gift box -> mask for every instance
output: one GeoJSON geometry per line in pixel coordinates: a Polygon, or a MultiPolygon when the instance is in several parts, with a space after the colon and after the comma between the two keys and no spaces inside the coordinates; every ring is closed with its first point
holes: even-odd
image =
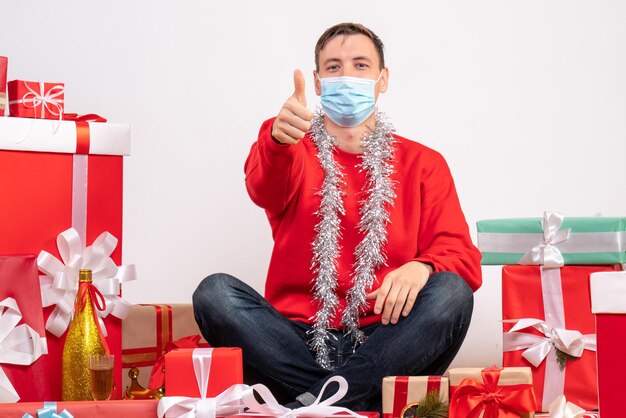
{"type": "Polygon", "coordinates": [[[200,332],[194,317],[192,304],[142,304],[132,306],[129,315],[122,322],[122,380],[123,388],[130,387],[130,379],[128,373],[131,367],[137,367],[139,374],[137,380],[142,387],[155,389],[161,386],[157,383],[150,385],[151,372],[156,361],[166,352],[170,345],[180,348],[208,347],[206,341],[199,336],[200,332]],[[183,340],[179,344],[173,342],[183,340]],[[183,344],[184,340],[189,344],[183,344]]]}
{"type": "Polygon", "coordinates": [[[8,380],[0,379],[0,402],[14,402],[18,400],[27,401],[49,398],[51,394],[47,369],[47,356],[40,356],[47,353],[46,334],[44,327],[42,305],[39,290],[39,280],[35,255],[20,255],[10,256],[0,255],[0,298],[1,328],[0,346],[2,353],[0,357],[0,375],[4,374],[8,380]],[[37,341],[33,338],[23,325],[17,324],[25,324],[37,334],[37,341]],[[14,302],[16,310],[11,310],[10,300],[14,302]],[[28,360],[16,358],[17,351],[20,357],[27,356],[28,360]],[[39,346],[31,349],[31,341],[39,346]],[[24,350],[25,346],[30,349],[24,350]]]}
{"type": "Polygon", "coordinates": [[[16,80],[8,81],[8,89],[10,115],[15,117],[49,119],[61,119],[64,111],[64,83],[58,83],[36,82],[30,81],[16,80]]]}
{"type": "Polygon", "coordinates": [[[620,418],[624,416],[624,409],[621,386],[622,379],[626,374],[626,363],[623,359],[623,351],[626,346],[626,272],[603,272],[591,274],[590,280],[592,311],[595,315],[597,338],[597,354],[599,397],[599,407],[603,418],[620,418]]]}
{"type": "Polygon", "coordinates": [[[207,377],[205,397],[214,397],[220,394],[233,385],[243,383],[243,369],[241,348],[211,348],[183,349],[173,350],[165,355],[165,384],[167,397],[182,396],[196,398],[201,398],[199,384],[196,376],[196,372],[207,377]]]}
{"type": "Polygon", "coordinates": [[[477,221],[478,237],[478,247],[482,253],[482,264],[487,265],[525,264],[542,265],[549,267],[559,267],[564,265],[608,265],[626,262],[626,217],[595,217],[565,218],[558,214],[547,212],[543,219],[535,218],[487,220],[477,221]]]}
{"type": "Polygon", "coordinates": [[[4,418],[23,418],[25,414],[29,414],[34,418],[54,417],[65,418],[69,418],[69,415],[60,415],[64,410],[72,414],[73,418],[120,418],[124,417],[141,418],[157,418],[157,400],[140,400],[132,401],[110,400],[108,401],[83,401],[61,402],[35,402],[12,404],[0,404],[0,416],[4,418]],[[59,415],[52,415],[53,412],[59,415]]]}
{"type": "Polygon", "coordinates": [[[0,56],[0,116],[3,116],[5,114],[7,94],[7,81],[8,61],[7,57],[0,56]]]}
{"type": "MultiPolygon", "coordinates": [[[[129,125],[14,118],[0,118],[0,220],[0,254],[29,253],[38,254],[43,250],[61,259],[57,244],[57,236],[72,226],[76,229],[83,245],[94,242],[103,232],[108,232],[122,242],[122,181],[123,165],[122,156],[128,153],[130,138],[129,125]],[[56,132],[53,125],[59,123],[56,132]]],[[[65,335],[58,336],[47,333],[49,364],[51,399],[61,399],[61,360],[65,335]]],[[[105,320],[109,345],[116,358],[116,376],[118,397],[121,393],[121,321],[109,315],[105,320]]],[[[116,265],[121,264],[122,249],[119,243],[110,256],[116,265]]],[[[47,322],[55,307],[48,307],[43,311],[47,322]]]]}
{"type": "Polygon", "coordinates": [[[447,377],[435,376],[391,376],[383,378],[382,389],[382,406],[383,418],[399,418],[403,416],[402,412],[409,406],[417,404],[426,397],[427,393],[434,391],[438,392],[440,401],[446,404],[449,402],[448,391],[449,383],[447,377]]]}
{"type": "Polygon", "coordinates": [[[502,369],[493,367],[488,369],[472,368],[454,368],[447,371],[450,385],[450,403],[449,418],[466,418],[483,416],[487,417],[512,416],[523,418],[533,418],[536,403],[532,385],[532,373],[528,367],[506,367],[502,369]]]}
{"type": "Polygon", "coordinates": [[[612,271],[614,266],[570,266],[549,269],[538,266],[504,266],[502,272],[504,351],[503,366],[527,366],[532,368],[534,385],[539,411],[547,411],[551,403],[560,395],[564,395],[572,402],[587,410],[597,409],[596,357],[595,348],[595,324],[591,310],[588,280],[591,273],[601,271],[612,271]]]}

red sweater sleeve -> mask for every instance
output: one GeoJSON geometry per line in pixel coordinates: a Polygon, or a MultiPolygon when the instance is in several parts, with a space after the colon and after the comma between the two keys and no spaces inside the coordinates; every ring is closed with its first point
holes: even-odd
{"type": "Polygon", "coordinates": [[[246,188],[253,202],[267,211],[268,215],[272,218],[282,213],[285,208],[294,196],[302,179],[304,168],[305,155],[302,142],[294,145],[287,145],[278,143],[272,139],[271,133],[274,117],[262,123],[257,140],[252,146],[244,167],[246,179],[246,188]]]}
{"type": "Polygon", "coordinates": [[[481,254],[471,241],[468,226],[462,211],[454,183],[448,165],[440,154],[434,153],[432,160],[424,170],[420,187],[421,199],[421,209],[418,242],[419,255],[414,260],[431,264],[435,272],[442,271],[451,271],[462,276],[474,291],[478,289],[482,283],[481,267],[480,266],[481,254]]]}

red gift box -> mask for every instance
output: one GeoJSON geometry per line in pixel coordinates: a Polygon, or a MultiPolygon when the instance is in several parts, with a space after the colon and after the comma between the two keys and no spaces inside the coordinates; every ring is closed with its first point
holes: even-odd
{"type": "MultiPolygon", "coordinates": [[[[39,279],[35,255],[17,255],[15,256],[0,256],[0,301],[10,297],[16,301],[22,317],[20,324],[28,324],[40,337],[45,338],[46,334],[44,326],[41,299],[39,291],[39,279]]],[[[21,365],[5,363],[1,363],[0,366],[18,395],[21,401],[32,401],[50,398],[51,394],[47,371],[48,358],[44,355],[30,365],[21,365]]],[[[44,338],[40,346],[44,354],[48,351],[44,338]]]]}
{"type": "MultiPolygon", "coordinates": [[[[124,417],[141,418],[157,418],[157,400],[135,400],[131,401],[115,400],[107,401],[86,401],[56,402],[50,403],[46,402],[46,406],[53,404],[56,408],[57,413],[67,410],[75,418],[120,418],[124,417]]],[[[31,403],[5,404],[0,404],[0,416],[4,418],[23,418],[24,414],[28,413],[34,417],[38,417],[37,411],[45,406],[43,402],[33,402],[31,403]]]]}
{"type": "Polygon", "coordinates": [[[592,310],[595,315],[597,332],[599,403],[602,418],[621,418],[624,414],[624,405],[621,384],[626,373],[626,363],[623,359],[623,353],[626,346],[626,272],[604,272],[602,273],[593,273],[590,278],[592,305],[592,310]]]}
{"type": "Polygon", "coordinates": [[[13,80],[8,83],[9,108],[11,116],[18,117],[46,119],[61,119],[64,111],[64,83],[55,83],[35,82],[19,80],[13,80]]]}
{"type": "Polygon", "coordinates": [[[595,343],[595,324],[591,311],[588,281],[591,272],[615,270],[613,266],[570,266],[548,269],[537,266],[516,266],[504,266],[502,274],[503,312],[504,325],[504,348],[503,363],[504,367],[519,366],[531,367],[539,411],[547,411],[551,403],[560,395],[564,394],[569,401],[587,410],[597,409],[597,383],[595,343]],[[559,363],[555,343],[562,352],[570,351],[570,360],[559,363]]]}
{"type": "Polygon", "coordinates": [[[0,56],[0,116],[5,115],[7,90],[6,91],[7,83],[7,79],[8,61],[7,57],[0,56]]]}
{"type": "Polygon", "coordinates": [[[528,367],[507,367],[502,369],[495,366],[487,369],[473,368],[454,368],[449,370],[448,374],[450,386],[449,391],[450,401],[449,418],[486,417],[510,417],[533,418],[536,401],[532,385],[532,373],[528,367]]]}
{"type": "Polygon", "coordinates": [[[427,395],[427,393],[435,390],[439,392],[439,397],[441,401],[447,404],[449,402],[448,391],[449,383],[447,377],[435,376],[388,376],[383,379],[382,388],[382,404],[383,418],[398,418],[402,417],[402,412],[408,405],[417,403],[427,395]]]}
{"type": "MultiPolygon", "coordinates": [[[[233,415],[230,417],[245,418],[277,418],[274,416],[258,414],[249,414],[243,413],[241,414],[233,415]]],[[[360,415],[369,418],[380,418],[380,414],[378,412],[366,411],[354,411],[360,415]]],[[[328,416],[327,418],[337,417],[338,418],[342,417],[349,418],[353,418],[353,416],[349,414],[338,413],[328,416]]],[[[306,415],[297,416],[301,418],[306,418],[306,415]]]]}
{"type": "Polygon", "coordinates": [[[222,348],[176,349],[165,355],[165,383],[166,397],[183,396],[197,398],[201,397],[196,376],[196,371],[199,367],[194,364],[194,356],[199,357],[209,358],[210,364],[208,371],[208,381],[206,397],[215,397],[233,385],[243,383],[243,369],[241,348],[222,348]]]}
{"type": "MultiPolygon", "coordinates": [[[[59,233],[73,226],[78,230],[83,242],[90,244],[103,232],[108,231],[120,241],[111,256],[116,265],[120,265],[122,256],[122,185],[123,161],[120,155],[92,155],[93,151],[104,154],[126,153],[129,141],[129,130],[127,125],[62,121],[56,135],[50,128],[51,121],[34,119],[0,118],[0,220],[0,254],[25,253],[37,254],[44,250],[59,258],[56,240],[59,233]],[[17,152],[16,148],[32,151],[40,150],[40,146],[48,151],[59,147],[59,152],[78,148],[86,154],[76,154],[56,152],[17,152]],[[67,147],[73,140],[73,147],[67,147]]],[[[61,361],[65,335],[58,337],[47,333],[49,353],[48,358],[51,396],[46,399],[61,399],[61,361]]],[[[105,320],[111,352],[116,356],[116,367],[117,397],[121,396],[121,320],[109,315],[105,320]]],[[[54,307],[43,310],[47,320],[54,307]]]]}

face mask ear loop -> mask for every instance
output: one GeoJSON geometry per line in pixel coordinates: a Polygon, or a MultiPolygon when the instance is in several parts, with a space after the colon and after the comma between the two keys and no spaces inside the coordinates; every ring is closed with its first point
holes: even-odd
{"type": "Polygon", "coordinates": [[[380,81],[381,78],[385,68],[383,68],[380,73],[379,76],[376,80],[374,84],[375,84],[379,83],[377,82],[380,81]]]}

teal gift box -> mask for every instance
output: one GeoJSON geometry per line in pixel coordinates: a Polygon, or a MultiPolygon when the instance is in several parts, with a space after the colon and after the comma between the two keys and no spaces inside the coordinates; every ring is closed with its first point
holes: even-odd
{"type": "Polygon", "coordinates": [[[543,218],[527,218],[484,220],[477,222],[478,236],[478,247],[482,254],[482,265],[534,264],[549,267],[560,267],[564,265],[608,265],[626,262],[626,217],[564,217],[558,213],[546,212],[543,218]]]}

